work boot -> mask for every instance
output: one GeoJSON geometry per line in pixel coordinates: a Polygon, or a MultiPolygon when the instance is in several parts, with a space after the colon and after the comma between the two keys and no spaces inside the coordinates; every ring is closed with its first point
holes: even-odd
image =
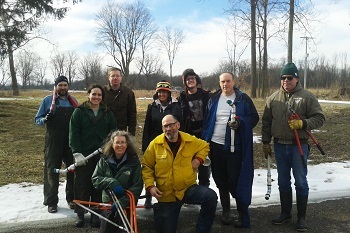
{"type": "Polygon", "coordinates": [[[74,210],[76,205],[75,204],[74,202],[67,202],[67,203],[69,207],[69,209],[70,209],[74,210]]]}
{"type": "Polygon", "coordinates": [[[284,223],[291,219],[292,217],[291,210],[292,212],[292,191],[288,192],[282,192],[280,190],[280,192],[281,212],[279,217],[272,220],[272,224],[277,225],[283,224],[284,223]]]}
{"type": "Polygon", "coordinates": [[[221,204],[223,209],[221,222],[222,222],[223,225],[230,225],[232,224],[232,220],[230,214],[230,194],[228,190],[219,189],[220,199],[221,204]]]}
{"type": "Polygon", "coordinates": [[[243,228],[242,213],[241,211],[238,211],[238,216],[236,220],[234,220],[233,224],[235,228],[243,228]]]}
{"type": "Polygon", "coordinates": [[[80,213],[78,214],[77,215],[77,221],[75,223],[75,227],[80,228],[82,228],[85,224],[84,214],[80,213]]]}
{"type": "Polygon", "coordinates": [[[298,215],[297,213],[298,218],[296,227],[297,231],[303,232],[307,230],[307,227],[305,219],[307,206],[308,199],[308,195],[304,196],[298,195],[297,198],[297,207],[298,215]]]}
{"type": "Polygon", "coordinates": [[[57,211],[57,205],[53,205],[55,206],[48,206],[48,212],[51,213],[56,213],[57,211]]]}
{"type": "Polygon", "coordinates": [[[230,212],[231,211],[227,210],[222,212],[222,217],[221,221],[223,225],[231,225],[232,221],[231,219],[230,212]]]}
{"type": "Polygon", "coordinates": [[[237,219],[233,222],[234,227],[237,228],[250,228],[250,219],[248,207],[243,207],[243,205],[238,202],[236,198],[236,203],[238,215],[237,219]]]}

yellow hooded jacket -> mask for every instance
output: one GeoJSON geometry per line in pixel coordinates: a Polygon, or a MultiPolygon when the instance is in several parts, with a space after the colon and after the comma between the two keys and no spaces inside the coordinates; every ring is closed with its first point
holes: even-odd
{"type": "Polygon", "coordinates": [[[179,135],[181,138],[181,144],[177,153],[176,156],[173,155],[170,148],[165,139],[164,133],[158,136],[150,143],[143,156],[142,163],[142,175],[146,189],[151,186],[155,186],[163,193],[161,198],[158,199],[159,202],[175,202],[176,198],[182,200],[185,192],[189,187],[197,183],[197,173],[192,167],[192,161],[194,157],[198,157],[205,161],[209,151],[209,144],[205,141],[197,138],[189,134],[179,131],[179,135]]]}

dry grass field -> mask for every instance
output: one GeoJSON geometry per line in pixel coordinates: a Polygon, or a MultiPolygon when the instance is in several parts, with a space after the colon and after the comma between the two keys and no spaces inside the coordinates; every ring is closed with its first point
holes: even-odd
{"type": "MultiPolygon", "coordinates": [[[[40,127],[34,124],[34,118],[43,97],[51,94],[51,91],[35,90],[36,91],[21,91],[21,96],[13,98],[10,92],[0,92],[0,97],[11,97],[11,99],[5,100],[0,99],[0,136],[1,140],[0,145],[0,186],[10,183],[27,182],[38,183],[42,183],[43,177],[43,147],[44,143],[45,127],[40,127]]],[[[316,164],[325,162],[342,161],[350,160],[349,144],[350,134],[350,105],[328,104],[321,104],[326,115],[326,124],[318,131],[312,132],[320,143],[327,155],[323,157],[312,143],[311,149],[310,164],[316,164]]],[[[138,113],[138,125],[136,138],[139,145],[139,155],[142,156],[141,149],[142,130],[147,106],[152,100],[143,97],[153,97],[154,91],[135,91],[137,99],[138,113]]],[[[255,168],[261,168],[266,167],[266,161],[263,156],[260,142],[254,145],[254,156],[255,168]]],[[[348,100],[337,96],[336,91],[328,90],[310,90],[321,99],[342,100],[348,100]]],[[[261,117],[264,106],[264,99],[255,99],[253,100],[261,117]]],[[[81,102],[87,99],[86,93],[82,92],[70,92],[81,102]]],[[[258,136],[261,135],[261,121],[254,129],[254,133],[258,136]]]]}

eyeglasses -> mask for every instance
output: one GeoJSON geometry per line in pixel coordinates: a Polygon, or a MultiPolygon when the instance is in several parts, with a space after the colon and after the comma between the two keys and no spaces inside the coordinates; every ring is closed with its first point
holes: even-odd
{"type": "Polygon", "coordinates": [[[294,76],[282,76],[280,78],[283,82],[286,78],[288,81],[292,81],[294,78],[294,76]]]}
{"type": "Polygon", "coordinates": [[[128,143],[123,141],[121,142],[113,142],[113,144],[118,145],[124,145],[128,143]]]}
{"type": "Polygon", "coordinates": [[[166,125],[161,126],[163,127],[163,129],[174,128],[174,127],[177,122],[178,121],[171,123],[170,123],[166,125]]]}
{"type": "Polygon", "coordinates": [[[194,77],[188,77],[187,76],[186,81],[193,81],[197,79],[194,77]]]}

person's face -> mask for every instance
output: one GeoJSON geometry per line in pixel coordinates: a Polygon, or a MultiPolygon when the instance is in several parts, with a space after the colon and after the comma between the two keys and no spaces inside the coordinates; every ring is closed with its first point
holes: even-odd
{"type": "Polygon", "coordinates": [[[102,99],[102,90],[99,88],[93,88],[89,94],[88,93],[88,98],[91,104],[94,105],[99,105],[101,103],[102,99]]]}
{"type": "Polygon", "coordinates": [[[113,145],[113,149],[115,153],[115,154],[118,158],[125,153],[125,152],[127,148],[127,144],[126,137],[124,136],[117,136],[115,137],[114,138],[113,143],[112,147],[113,145]],[[119,155],[119,157],[117,156],[119,155]]]}
{"type": "Polygon", "coordinates": [[[197,87],[197,83],[196,76],[194,75],[188,75],[186,78],[186,87],[189,89],[195,89],[197,87]]]}
{"type": "Polygon", "coordinates": [[[164,103],[168,101],[169,93],[168,91],[161,90],[159,91],[158,92],[158,97],[159,101],[163,102],[164,103]]]}
{"type": "Polygon", "coordinates": [[[281,78],[281,85],[288,93],[295,89],[295,87],[296,87],[299,80],[299,79],[291,75],[283,75],[281,78]]]}
{"type": "Polygon", "coordinates": [[[166,138],[170,141],[172,142],[176,142],[178,138],[178,131],[180,127],[180,123],[175,119],[171,116],[167,116],[163,118],[162,123],[162,129],[166,138]]]}
{"type": "Polygon", "coordinates": [[[56,91],[59,96],[66,96],[68,92],[69,86],[67,82],[63,81],[61,82],[59,82],[56,87],[56,91]]]}
{"type": "Polygon", "coordinates": [[[108,78],[111,86],[114,87],[119,87],[122,80],[122,76],[120,71],[118,70],[114,70],[109,73],[109,77],[108,78]]]}
{"type": "Polygon", "coordinates": [[[231,74],[227,73],[224,73],[220,75],[219,80],[221,89],[224,94],[225,92],[225,95],[230,95],[234,93],[233,88],[235,83],[231,74]]]}

